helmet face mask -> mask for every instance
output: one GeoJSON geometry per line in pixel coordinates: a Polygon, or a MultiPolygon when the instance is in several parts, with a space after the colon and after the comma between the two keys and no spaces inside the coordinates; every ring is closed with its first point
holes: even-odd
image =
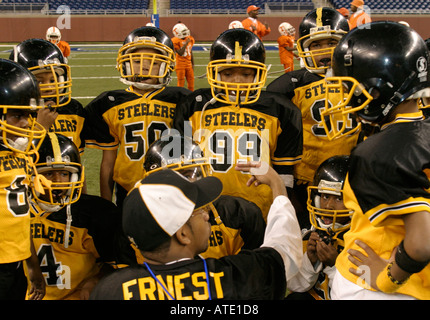
{"type": "Polygon", "coordinates": [[[351,219],[353,212],[347,209],[327,209],[321,208],[321,198],[331,195],[335,195],[340,202],[343,198],[343,191],[339,189],[314,186],[308,186],[308,200],[307,205],[310,216],[311,223],[316,229],[328,232],[329,233],[339,233],[348,230],[350,226],[351,219]]]}
{"type": "Polygon", "coordinates": [[[36,115],[29,111],[27,106],[21,106],[21,108],[16,106],[1,106],[0,108],[4,111],[0,121],[0,131],[3,143],[7,148],[15,152],[22,153],[30,155],[34,155],[40,146],[40,139],[44,137],[46,131],[41,124],[36,121],[36,115]],[[16,118],[26,117],[28,125],[22,127],[14,123],[16,118]]]}
{"type": "Polygon", "coordinates": [[[315,229],[323,231],[331,235],[340,233],[349,229],[353,211],[346,208],[343,202],[343,190],[348,168],[349,156],[333,156],[322,163],[316,171],[314,181],[312,185],[308,186],[307,190],[308,194],[307,204],[307,208],[309,212],[310,222],[315,229]]]}
{"type": "Polygon", "coordinates": [[[361,129],[362,123],[359,121],[351,126],[351,119],[350,115],[355,113],[363,109],[374,99],[370,93],[359,83],[354,78],[348,77],[338,78],[326,76],[324,107],[321,111],[322,124],[329,140],[335,140],[345,135],[352,134],[361,129]],[[339,100],[339,97],[343,97],[343,100],[339,100]]]}
{"type": "Polygon", "coordinates": [[[60,107],[68,104],[71,100],[71,86],[72,86],[70,74],[70,65],[62,64],[57,61],[53,63],[47,63],[40,67],[29,68],[39,81],[39,86],[42,98],[49,107],[60,107]],[[40,81],[41,78],[49,79],[50,80],[40,81]]]}
{"type": "Polygon", "coordinates": [[[121,76],[121,81],[128,85],[132,85],[138,88],[144,89],[151,88],[160,88],[169,84],[171,80],[171,74],[175,68],[175,56],[172,42],[164,32],[159,29],[152,27],[143,27],[133,31],[126,39],[123,46],[119,49],[117,60],[117,67],[121,76]]]}
{"type": "Polygon", "coordinates": [[[56,27],[49,27],[46,33],[46,40],[47,40],[54,44],[58,44],[60,42],[61,38],[61,34],[60,30],[56,27]]]}
{"type": "Polygon", "coordinates": [[[62,178],[58,181],[52,181],[50,188],[45,189],[45,195],[36,191],[32,184],[32,190],[34,198],[38,204],[45,209],[58,209],[66,205],[72,204],[79,200],[84,183],[85,176],[83,167],[80,162],[80,156],[77,148],[70,139],[61,135],[53,133],[48,133],[45,138],[39,150],[39,158],[35,165],[38,174],[44,175],[48,180],[55,176],[55,171],[59,172],[62,178]]]}
{"type": "Polygon", "coordinates": [[[428,75],[429,54],[424,42],[416,32],[406,26],[393,22],[376,21],[371,23],[369,28],[354,29],[344,37],[334,51],[333,60],[333,70],[326,77],[326,101],[329,97],[331,92],[341,92],[344,97],[342,101],[331,100],[332,105],[327,105],[321,112],[322,118],[329,119],[330,126],[324,125],[326,132],[330,139],[335,139],[348,133],[340,126],[334,125],[336,117],[345,117],[352,113],[365,125],[379,126],[390,120],[390,113],[401,103],[407,99],[413,99],[430,86],[428,75]],[[366,52],[372,51],[371,55],[366,52]]]}
{"type": "Polygon", "coordinates": [[[46,132],[42,125],[37,122],[34,114],[39,109],[44,108],[43,102],[40,98],[40,94],[36,79],[31,72],[21,65],[9,60],[0,59],[0,131],[2,144],[14,152],[28,154],[28,155],[37,154],[37,150],[40,145],[39,141],[45,136],[46,132]]]}
{"type": "Polygon", "coordinates": [[[265,84],[267,77],[267,67],[264,63],[265,59],[265,49],[258,37],[248,30],[242,29],[230,29],[221,34],[211,47],[211,60],[207,66],[207,78],[210,85],[213,97],[218,101],[223,103],[239,105],[240,104],[250,104],[256,102],[259,98],[261,91],[265,84]],[[242,75],[239,81],[235,80],[224,80],[223,72],[230,70],[242,75]],[[244,82],[245,74],[253,74],[252,80],[244,82]]]}
{"type": "Polygon", "coordinates": [[[32,72],[38,80],[41,98],[45,100],[45,103],[51,107],[59,107],[67,105],[71,100],[72,88],[72,82],[70,66],[67,65],[66,60],[58,47],[54,44],[48,41],[41,39],[30,39],[24,41],[17,45],[11,54],[10,59],[22,65],[32,72]]]}
{"type": "Polygon", "coordinates": [[[325,73],[329,67],[331,62],[334,49],[337,43],[349,30],[349,26],[347,20],[338,12],[331,8],[318,8],[306,14],[299,27],[299,38],[297,41],[297,47],[298,55],[304,65],[310,72],[317,73],[325,73]],[[313,49],[311,45],[315,42],[320,42],[326,40],[320,49],[318,45],[313,49]],[[323,60],[324,63],[319,62],[323,60]]]}

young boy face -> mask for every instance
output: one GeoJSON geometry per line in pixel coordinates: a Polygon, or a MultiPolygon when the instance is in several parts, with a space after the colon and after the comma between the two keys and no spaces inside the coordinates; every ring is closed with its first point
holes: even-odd
{"type": "MultiPolygon", "coordinates": [[[[16,109],[9,109],[7,112],[5,119],[7,124],[21,129],[28,129],[30,125],[29,118],[31,114],[32,113],[28,110],[16,109]]],[[[14,141],[19,137],[9,132],[7,132],[7,138],[13,141],[14,141]]]]}
{"type": "Polygon", "coordinates": [[[309,45],[309,49],[310,51],[314,51],[313,56],[317,67],[324,67],[331,66],[332,55],[332,51],[326,51],[326,50],[331,48],[335,48],[338,42],[338,40],[330,38],[328,39],[323,39],[314,41],[309,45]]]}
{"type": "MultiPolygon", "coordinates": [[[[246,84],[253,83],[255,79],[255,75],[256,73],[255,69],[251,68],[241,67],[233,67],[220,71],[219,76],[220,74],[221,81],[233,83],[238,84],[242,84],[240,83],[246,84]]],[[[249,87],[244,85],[242,92],[240,86],[236,85],[231,87],[232,90],[227,93],[230,95],[236,95],[238,88],[241,96],[245,96],[248,92],[244,90],[249,87]]],[[[229,86],[226,87],[229,88],[229,86]]]]}
{"type": "MultiPolygon", "coordinates": [[[[132,58],[132,69],[134,74],[142,76],[139,82],[149,84],[157,84],[159,79],[152,77],[143,77],[146,75],[151,75],[156,76],[159,74],[161,63],[160,61],[154,60],[151,69],[151,64],[152,60],[143,56],[142,59],[140,55],[136,55],[136,56],[132,58]]],[[[157,50],[149,48],[139,48],[131,54],[160,54],[157,50]]]]}
{"type": "MultiPolygon", "coordinates": [[[[53,201],[56,202],[61,203],[61,199],[65,196],[68,191],[67,189],[63,188],[61,183],[66,183],[70,182],[71,173],[66,170],[51,170],[41,173],[48,180],[52,181],[52,189],[53,187],[52,193],[53,201]],[[55,185],[59,182],[60,184],[55,185]]],[[[45,195],[40,195],[41,200],[50,201],[48,192],[46,192],[45,195]]]]}

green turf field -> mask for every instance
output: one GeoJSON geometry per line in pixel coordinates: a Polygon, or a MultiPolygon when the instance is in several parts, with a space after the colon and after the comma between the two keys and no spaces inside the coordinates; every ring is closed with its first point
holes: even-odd
{"type": "MultiPolygon", "coordinates": [[[[80,101],[85,106],[94,98],[103,91],[124,88],[127,87],[119,81],[118,72],[115,67],[117,52],[120,44],[96,45],[93,46],[73,44],[71,56],[69,58],[69,65],[71,66],[72,78],[72,97],[80,101]]],[[[99,195],[99,168],[101,156],[101,151],[87,148],[82,159],[85,168],[87,185],[87,192],[95,195],[99,195]]],[[[204,76],[209,58],[209,51],[201,50],[193,51],[195,67],[195,89],[208,87],[207,79],[204,76]]],[[[282,69],[284,68],[280,64],[278,50],[267,50],[266,59],[266,64],[271,66],[268,76],[267,84],[279,76],[283,74],[282,69]]],[[[8,58],[11,50],[11,47],[2,47],[0,51],[0,58],[8,58]]],[[[171,85],[176,85],[176,74],[174,74],[171,85]]]]}

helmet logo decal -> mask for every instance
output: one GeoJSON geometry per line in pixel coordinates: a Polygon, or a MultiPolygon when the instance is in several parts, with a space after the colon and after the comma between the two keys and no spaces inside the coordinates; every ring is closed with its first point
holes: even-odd
{"type": "Polygon", "coordinates": [[[421,56],[417,59],[416,66],[418,73],[418,77],[420,80],[420,82],[423,82],[427,80],[427,62],[426,58],[421,56]]]}

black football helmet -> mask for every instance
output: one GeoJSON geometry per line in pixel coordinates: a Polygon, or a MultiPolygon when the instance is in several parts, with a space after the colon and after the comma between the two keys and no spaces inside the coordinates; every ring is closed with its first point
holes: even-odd
{"type": "Polygon", "coordinates": [[[210,166],[208,160],[199,146],[190,138],[182,136],[178,134],[173,134],[169,135],[165,135],[151,144],[146,152],[143,167],[144,165],[145,176],[159,170],[168,168],[179,172],[190,179],[199,179],[199,178],[211,175],[210,166]]]}
{"type": "Polygon", "coordinates": [[[343,199],[343,190],[346,177],[348,170],[349,156],[340,155],[338,156],[334,156],[326,160],[320,165],[315,174],[313,184],[308,187],[308,195],[307,206],[311,223],[317,230],[321,230],[331,235],[334,235],[349,229],[353,211],[347,209],[343,210],[338,210],[321,208],[321,197],[325,194],[331,194],[343,199]]]}
{"type": "Polygon", "coordinates": [[[49,72],[52,76],[49,83],[43,83],[39,81],[39,85],[41,96],[45,101],[46,105],[48,101],[52,101],[51,107],[60,107],[68,104],[71,99],[71,89],[72,83],[70,67],[67,63],[60,49],[55,44],[43,39],[28,39],[17,45],[11,53],[9,59],[14,61],[20,64],[29,70],[38,78],[39,74],[49,72]]]}
{"type": "Polygon", "coordinates": [[[299,38],[297,41],[297,49],[299,57],[301,57],[302,64],[311,72],[316,73],[325,73],[329,66],[318,66],[315,59],[316,57],[321,56],[333,55],[334,45],[333,47],[314,50],[309,50],[309,46],[313,41],[325,39],[334,39],[338,41],[349,31],[349,25],[347,20],[336,9],[325,7],[320,7],[309,12],[303,19],[299,27],[299,38]]]}
{"type": "Polygon", "coordinates": [[[169,84],[171,80],[171,74],[175,69],[175,53],[173,44],[170,38],[165,32],[158,28],[149,26],[145,26],[136,29],[129,34],[125,39],[123,45],[119,50],[117,60],[117,68],[121,75],[121,81],[126,84],[135,86],[142,89],[153,88],[160,88],[169,84]],[[145,84],[140,82],[141,79],[155,78],[158,79],[158,84],[145,84]],[[141,48],[155,49],[156,53],[142,53],[134,52],[141,48]],[[158,74],[152,74],[152,70],[155,65],[160,65],[158,74]],[[149,64],[145,65],[144,61],[149,64]]]}
{"type": "Polygon", "coordinates": [[[333,117],[343,117],[344,121],[349,113],[355,113],[363,121],[373,124],[383,124],[392,110],[406,99],[411,99],[422,94],[418,91],[430,87],[428,74],[429,54],[425,43],[415,30],[398,23],[386,21],[371,22],[368,28],[355,28],[340,41],[334,52],[333,59],[333,75],[327,75],[327,84],[326,97],[331,92],[340,92],[344,99],[330,106],[326,104],[321,113],[322,117],[331,120],[322,122],[329,139],[334,139],[344,134],[344,127],[338,127],[333,117]]]}
{"type": "Polygon", "coordinates": [[[28,154],[35,154],[40,145],[40,140],[45,136],[46,132],[42,125],[37,122],[35,118],[35,112],[39,109],[44,107],[43,103],[40,98],[40,93],[37,82],[32,73],[22,66],[10,60],[0,59],[0,123],[1,143],[11,150],[16,152],[28,154]],[[17,113],[16,116],[24,114],[28,116],[28,124],[22,127],[13,125],[7,121],[7,113],[17,113]]]}
{"type": "MultiPolygon", "coordinates": [[[[84,168],[81,164],[79,151],[75,144],[68,138],[60,134],[49,132],[44,139],[39,150],[39,157],[35,164],[36,169],[38,174],[43,174],[49,171],[56,170],[62,170],[70,172],[70,178],[68,182],[52,182],[50,188],[45,189],[45,195],[41,195],[32,184],[33,197],[41,207],[46,210],[55,211],[64,206],[76,202],[80,197],[85,178],[84,172],[84,168]]],[[[34,183],[34,178],[31,183],[34,183]]]]}
{"type": "Polygon", "coordinates": [[[267,76],[267,68],[265,64],[265,59],[266,55],[264,46],[260,39],[253,33],[244,29],[230,29],[223,32],[213,43],[210,50],[210,61],[207,67],[207,78],[212,90],[213,97],[218,101],[225,103],[238,105],[239,104],[248,104],[253,103],[258,100],[262,89],[265,84],[267,76]],[[220,71],[235,67],[250,68],[256,71],[253,83],[237,83],[221,81],[220,75],[220,71]]]}

